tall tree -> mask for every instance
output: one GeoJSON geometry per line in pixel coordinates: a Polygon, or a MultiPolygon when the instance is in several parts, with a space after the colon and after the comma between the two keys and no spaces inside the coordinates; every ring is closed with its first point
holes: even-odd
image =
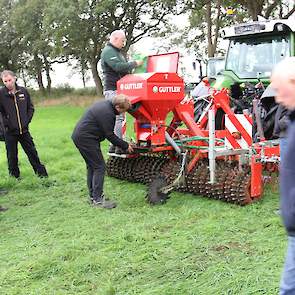
{"type": "Polygon", "coordinates": [[[17,71],[21,68],[22,64],[22,57],[23,49],[20,43],[21,37],[17,33],[11,20],[11,13],[13,12],[15,5],[15,1],[7,0],[0,0],[0,11],[1,9],[0,18],[0,24],[1,22],[0,31],[0,70],[7,69],[14,70],[12,71],[17,71]]]}
{"type": "Polygon", "coordinates": [[[113,30],[120,29],[125,30],[127,36],[126,49],[131,45],[145,36],[151,34],[155,31],[159,30],[161,24],[165,23],[167,14],[175,12],[176,4],[177,0],[172,1],[166,0],[124,0],[120,1],[108,0],[66,0],[62,1],[56,0],[52,0],[48,5],[46,12],[47,29],[53,34],[54,38],[53,40],[59,51],[59,53],[63,53],[68,56],[81,60],[81,56],[86,59],[92,74],[96,87],[97,93],[102,94],[102,83],[98,73],[97,65],[100,59],[101,51],[106,41],[108,36],[113,30]]]}
{"type": "Polygon", "coordinates": [[[281,17],[288,17],[293,12],[294,6],[289,9],[285,6],[288,6],[284,0],[239,0],[235,1],[231,0],[211,0],[189,1],[189,0],[185,2],[189,16],[190,24],[183,36],[187,36],[184,39],[188,46],[194,47],[199,51],[203,52],[203,44],[206,43],[206,54],[210,57],[214,56],[218,51],[219,31],[221,27],[252,20],[257,20],[259,15],[260,15],[267,19],[272,17],[279,16],[280,6],[285,13],[281,13],[281,17]],[[228,16],[226,13],[229,7],[235,12],[232,16],[228,16]],[[196,37],[193,40],[191,37],[192,35],[196,37]]]}
{"type": "Polygon", "coordinates": [[[201,48],[205,42],[206,46],[206,55],[209,57],[213,57],[216,53],[218,48],[219,36],[219,32],[220,28],[233,23],[232,17],[228,17],[226,14],[227,7],[231,7],[235,12],[235,21],[241,22],[246,19],[245,13],[242,10],[239,4],[235,3],[235,1],[221,0],[202,0],[200,1],[188,1],[187,5],[189,13],[189,26],[187,30],[188,34],[195,36],[194,39],[190,39],[190,40],[187,44],[196,48],[199,52],[203,52],[203,48],[201,48]]]}
{"type": "Polygon", "coordinates": [[[271,15],[275,10],[279,8],[283,1],[281,0],[237,0],[236,2],[240,4],[247,9],[253,21],[257,21],[258,20],[258,16],[261,16],[267,19],[269,19],[271,15]]]}
{"type": "Polygon", "coordinates": [[[44,0],[18,0],[10,16],[14,27],[18,35],[21,36],[20,43],[23,49],[23,54],[27,56],[25,64],[23,65],[29,74],[36,79],[41,91],[45,92],[45,88],[43,80],[43,72],[45,73],[47,84],[47,92],[51,92],[51,78],[52,64],[60,62],[65,62],[66,60],[62,55],[58,56],[54,56],[54,48],[49,36],[44,28],[44,11],[48,1],[44,0]]]}

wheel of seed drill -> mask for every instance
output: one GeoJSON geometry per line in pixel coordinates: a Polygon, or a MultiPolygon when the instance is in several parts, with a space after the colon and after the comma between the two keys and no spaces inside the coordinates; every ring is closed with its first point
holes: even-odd
{"type": "Polygon", "coordinates": [[[229,166],[225,161],[221,160],[216,162],[216,168],[215,179],[215,183],[213,184],[209,184],[209,187],[206,195],[207,197],[219,200],[221,200],[223,199],[224,191],[224,185],[226,178],[228,172],[229,166]]]}
{"type": "Polygon", "coordinates": [[[129,159],[128,160],[128,165],[125,167],[126,171],[125,169],[125,174],[126,180],[131,181],[133,181],[133,174],[135,162],[135,158],[131,158],[129,159]]]}
{"type": "Polygon", "coordinates": [[[224,191],[225,195],[225,200],[228,202],[240,205],[244,205],[248,204],[252,202],[251,193],[251,176],[249,172],[250,171],[241,171],[237,168],[235,168],[228,176],[226,182],[224,191]]]}
{"type": "Polygon", "coordinates": [[[125,180],[126,178],[125,171],[127,164],[128,166],[129,161],[128,160],[130,159],[119,158],[120,160],[118,161],[116,175],[115,177],[120,178],[118,179],[125,180]]]}
{"type": "Polygon", "coordinates": [[[135,159],[133,158],[125,158],[127,159],[122,159],[121,172],[120,170],[121,178],[122,179],[129,181],[133,181],[133,172],[135,163],[135,159]]]}
{"type": "Polygon", "coordinates": [[[149,183],[149,186],[148,191],[146,196],[147,202],[153,205],[166,203],[167,199],[169,199],[169,193],[166,194],[166,193],[161,192],[161,189],[166,186],[168,185],[167,181],[165,176],[161,175],[160,175],[156,177],[149,183]]]}
{"type": "Polygon", "coordinates": [[[116,163],[116,171],[114,171],[114,174],[116,178],[123,180],[124,178],[122,174],[122,172],[123,168],[122,168],[124,165],[124,159],[118,157],[118,159],[116,163]]]}
{"type": "Polygon", "coordinates": [[[235,172],[238,166],[238,162],[229,162],[223,160],[219,162],[219,165],[217,171],[217,175],[216,180],[217,178],[217,186],[216,184],[217,190],[218,191],[214,192],[215,196],[212,197],[214,198],[223,201],[227,201],[226,197],[225,196],[225,190],[226,182],[227,180],[232,178],[233,175],[235,175],[235,172]]]}
{"type": "Polygon", "coordinates": [[[150,176],[153,172],[154,166],[156,166],[158,161],[158,157],[147,157],[146,162],[145,160],[144,167],[142,177],[142,181],[145,185],[146,184],[150,182],[150,176]]]}
{"type": "Polygon", "coordinates": [[[112,176],[111,173],[111,169],[113,162],[113,157],[109,157],[107,160],[106,165],[106,171],[107,175],[112,176]]]}
{"type": "Polygon", "coordinates": [[[106,171],[109,176],[112,176],[112,168],[114,164],[113,161],[114,163],[114,159],[113,157],[109,157],[107,160],[106,165],[106,171]]]}
{"type": "Polygon", "coordinates": [[[180,167],[177,161],[172,159],[170,159],[164,164],[160,172],[161,175],[164,176],[168,184],[171,184],[176,178],[177,177],[180,170],[180,167]]]}
{"type": "Polygon", "coordinates": [[[118,167],[120,159],[116,157],[109,157],[106,164],[106,169],[107,173],[109,176],[116,177],[117,171],[118,171],[118,167]]]}
{"type": "Polygon", "coordinates": [[[205,161],[206,165],[203,165],[205,166],[201,168],[201,170],[198,175],[198,178],[196,179],[197,183],[196,190],[197,188],[197,193],[203,196],[207,196],[208,191],[210,190],[209,177],[209,170],[207,161],[205,161]]]}
{"type": "Polygon", "coordinates": [[[224,187],[224,194],[223,201],[229,202],[231,203],[235,203],[235,194],[238,187],[235,180],[239,172],[239,171],[238,167],[236,167],[229,171],[228,172],[225,180],[224,187]]]}
{"type": "Polygon", "coordinates": [[[138,182],[137,177],[136,179],[137,175],[137,172],[138,162],[143,161],[142,156],[140,156],[135,158],[134,157],[132,165],[128,168],[130,168],[130,181],[134,182],[138,182]]]}
{"type": "Polygon", "coordinates": [[[134,181],[137,182],[144,183],[145,181],[146,176],[147,172],[147,166],[150,160],[150,157],[146,156],[142,156],[138,157],[135,165],[134,166],[134,181]]]}
{"type": "Polygon", "coordinates": [[[160,174],[161,171],[163,166],[164,166],[167,161],[167,158],[163,157],[157,157],[152,163],[148,177],[147,182],[145,183],[150,183],[156,176],[160,174]]]}
{"type": "Polygon", "coordinates": [[[249,204],[253,202],[253,200],[251,196],[251,176],[249,173],[241,171],[240,174],[237,175],[237,181],[241,182],[238,190],[238,194],[239,198],[240,199],[236,200],[238,205],[245,205],[249,204]]]}
{"type": "Polygon", "coordinates": [[[205,160],[199,160],[197,164],[194,168],[188,175],[186,179],[188,191],[196,195],[200,195],[200,191],[199,186],[200,178],[202,182],[203,181],[204,175],[204,169],[207,169],[208,164],[207,163],[205,160]]]}

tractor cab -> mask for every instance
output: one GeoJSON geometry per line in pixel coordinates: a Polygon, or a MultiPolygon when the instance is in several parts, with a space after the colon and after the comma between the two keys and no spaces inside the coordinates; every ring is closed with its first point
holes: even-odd
{"type": "Polygon", "coordinates": [[[262,96],[266,88],[270,83],[270,78],[272,70],[277,63],[287,57],[295,55],[295,20],[289,19],[285,20],[271,20],[248,23],[224,28],[221,32],[222,37],[229,40],[229,45],[226,57],[224,70],[221,74],[217,75],[216,81],[212,86],[217,89],[227,88],[231,90],[232,105],[236,113],[241,113],[246,109],[251,113],[256,113],[253,128],[253,137],[254,141],[259,141],[259,137],[267,139],[273,139],[273,132],[275,115],[277,107],[274,97],[262,96]],[[257,133],[256,120],[260,120],[263,127],[263,135],[257,133]],[[259,100],[257,106],[258,110],[254,110],[253,100],[259,100]]]}
{"type": "Polygon", "coordinates": [[[245,82],[258,83],[260,79],[263,83],[269,84],[270,75],[275,64],[276,64],[286,57],[295,55],[295,20],[280,20],[262,21],[237,25],[232,27],[227,27],[221,30],[221,37],[230,40],[227,52],[224,71],[217,79],[215,86],[217,88],[227,87],[228,89],[234,82],[243,83],[245,82]]]}

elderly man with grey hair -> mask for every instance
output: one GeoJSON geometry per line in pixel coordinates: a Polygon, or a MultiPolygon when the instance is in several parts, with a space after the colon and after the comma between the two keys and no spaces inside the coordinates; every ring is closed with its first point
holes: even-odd
{"type": "Polygon", "coordinates": [[[277,93],[276,97],[276,101],[285,107],[289,110],[289,124],[287,132],[287,143],[283,158],[281,159],[280,176],[280,190],[281,196],[280,200],[281,204],[281,214],[288,237],[288,245],[284,269],[281,281],[280,291],[280,295],[295,294],[295,180],[295,110],[295,57],[289,57],[277,64],[273,71],[271,79],[271,85],[277,93]]]}
{"type": "MultiPolygon", "coordinates": [[[[116,30],[111,33],[109,41],[106,45],[102,51],[101,56],[101,64],[104,76],[104,95],[107,100],[111,100],[115,97],[117,88],[117,81],[126,75],[130,73],[135,68],[143,64],[143,61],[139,60],[135,61],[127,61],[125,54],[122,50],[125,45],[126,41],[126,37],[124,31],[120,30],[116,30]]],[[[114,131],[116,135],[120,138],[122,138],[122,123],[124,119],[124,114],[121,114],[116,117],[116,122],[114,131]]],[[[115,152],[115,148],[112,144],[109,152],[115,152]]]]}

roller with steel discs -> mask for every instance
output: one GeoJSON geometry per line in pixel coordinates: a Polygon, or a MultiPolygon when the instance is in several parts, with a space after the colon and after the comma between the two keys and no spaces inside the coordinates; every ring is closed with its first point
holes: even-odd
{"type": "Polygon", "coordinates": [[[250,191],[251,185],[251,178],[250,171],[249,169],[243,170],[238,170],[237,168],[232,171],[230,171],[224,185],[224,197],[226,201],[240,205],[245,205],[250,203],[254,200],[251,197],[250,191]]]}
{"type": "Polygon", "coordinates": [[[162,166],[167,162],[167,158],[163,156],[140,156],[136,157],[130,158],[112,157],[109,157],[106,165],[107,169],[107,175],[120,179],[135,182],[145,183],[149,183],[161,170],[162,166]]]}
{"type": "MultiPolygon", "coordinates": [[[[252,199],[250,195],[250,188],[251,180],[249,167],[245,167],[241,170],[239,169],[238,162],[231,162],[220,160],[216,162],[216,181],[213,185],[209,183],[209,177],[208,160],[206,159],[200,161],[191,172],[185,175],[185,179],[174,186],[174,189],[182,192],[186,191],[197,195],[219,200],[240,205],[245,205],[251,203],[252,199]]],[[[163,197],[163,188],[167,187],[172,184],[179,174],[180,169],[180,165],[177,161],[169,160],[163,167],[158,176],[156,176],[150,184],[147,196],[147,198],[150,203],[164,203],[167,199],[166,196],[163,197]],[[165,201],[161,202],[162,196],[165,200],[165,201]]],[[[170,187],[169,194],[171,189],[170,187]]]]}
{"type": "Polygon", "coordinates": [[[162,204],[166,202],[172,189],[170,188],[169,193],[165,193],[161,190],[165,187],[173,184],[173,189],[182,192],[189,192],[193,194],[240,205],[245,205],[252,202],[250,191],[251,179],[249,167],[244,167],[240,170],[237,161],[232,162],[221,160],[216,161],[216,181],[213,185],[209,183],[209,176],[208,159],[204,159],[199,161],[190,173],[183,174],[184,179],[180,179],[177,183],[173,183],[179,175],[181,168],[181,164],[179,160],[173,159],[169,159],[163,156],[140,156],[131,158],[110,157],[107,162],[107,172],[109,176],[124,180],[149,184],[148,192],[146,197],[148,202],[152,204],[162,204]]]}

